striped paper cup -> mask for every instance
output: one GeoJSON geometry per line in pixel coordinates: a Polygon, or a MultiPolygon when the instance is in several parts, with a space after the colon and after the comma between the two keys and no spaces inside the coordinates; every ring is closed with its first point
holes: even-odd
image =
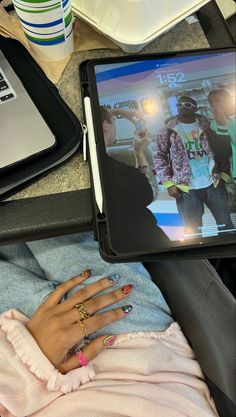
{"type": "Polygon", "coordinates": [[[54,62],[65,58],[73,52],[73,40],[72,17],[71,4],[70,0],[26,0],[13,0],[15,9],[29,43],[30,48],[39,59],[46,62],[54,62]]]}

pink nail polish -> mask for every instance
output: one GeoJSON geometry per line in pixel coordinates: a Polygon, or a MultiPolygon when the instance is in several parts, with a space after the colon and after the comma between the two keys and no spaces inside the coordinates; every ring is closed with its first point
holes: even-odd
{"type": "Polygon", "coordinates": [[[106,336],[108,337],[104,338],[103,343],[105,348],[109,348],[114,345],[116,338],[116,336],[106,336]]]}

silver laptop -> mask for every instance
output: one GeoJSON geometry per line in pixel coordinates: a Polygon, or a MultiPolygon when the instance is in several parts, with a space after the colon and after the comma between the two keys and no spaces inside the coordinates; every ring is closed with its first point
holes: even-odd
{"type": "Polygon", "coordinates": [[[39,155],[44,152],[51,149],[56,144],[56,139],[42,117],[17,76],[0,50],[0,170],[5,169],[13,165],[33,156],[39,155]]]}

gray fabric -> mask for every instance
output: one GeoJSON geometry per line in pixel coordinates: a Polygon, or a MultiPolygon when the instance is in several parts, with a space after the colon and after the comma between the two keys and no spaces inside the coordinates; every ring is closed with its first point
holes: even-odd
{"type": "Polygon", "coordinates": [[[175,318],[179,323],[185,335],[188,339],[194,351],[204,373],[219,413],[223,417],[235,417],[235,411],[236,395],[235,391],[236,371],[236,332],[235,328],[236,306],[235,299],[224,285],[209,261],[187,260],[165,261],[144,264],[150,273],[153,280],[161,290],[175,318]]]}

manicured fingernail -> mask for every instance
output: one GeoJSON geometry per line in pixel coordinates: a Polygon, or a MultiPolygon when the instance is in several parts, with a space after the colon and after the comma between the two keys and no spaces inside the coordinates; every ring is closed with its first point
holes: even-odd
{"type": "Polygon", "coordinates": [[[81,275],[83,278],[89,277],[91,273],[91,269],[88,269],[84,271],[81,273],[81,275]]]}
{"type": "Polygon", "coordinates": [[[105,348],[109,348],[109,347],[113,346],[114,342],[115,344],[116,336],[108,336],[104,338],[103,343],[105,348]]]}
{"type": "Polygon", "coordinates": [[[132,311],[133,307],[130,305],[125,305],[127,306],[123,306],[122,308],[125,314],[126,314],[132,311]]]}
{"type": "Polygon", "coordinates": [[[128,295],[129,295],[132,290],[133,286],[130,284],[128,285],[123,286],[121,290],[123,293],[123,294],[128,295]]]}
{"type": "Polygon", "coordinates": [[[117,274],[113,274],[108,277],[108,281],[111,283],[116,283],[120,278],[121,277],[117,274]]]}

